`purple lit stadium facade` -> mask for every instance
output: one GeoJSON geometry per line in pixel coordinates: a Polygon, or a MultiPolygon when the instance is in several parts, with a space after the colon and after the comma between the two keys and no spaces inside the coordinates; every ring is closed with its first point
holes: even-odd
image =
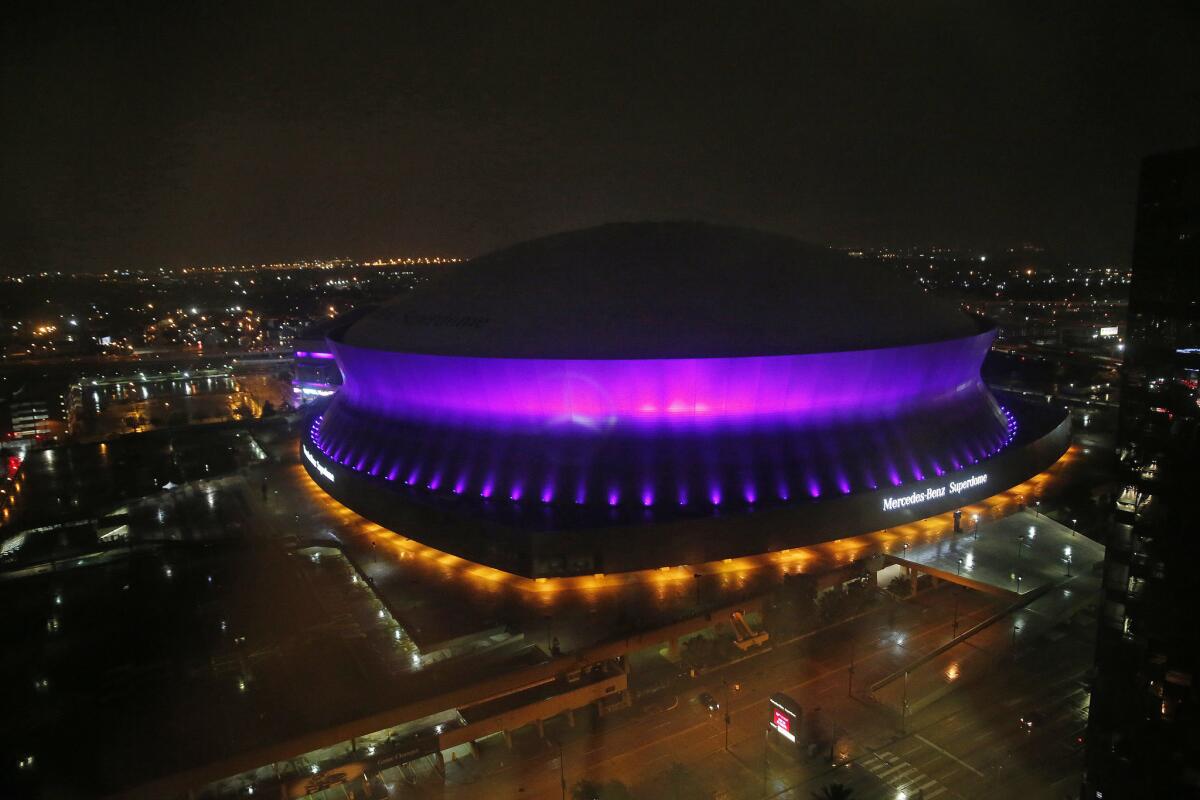
{"type": "Polygon", "coordinates": [[[755,554],[853,535],[950,510],[1017,484],[1055,461],[1066,448],[1069,431],[1063,413],[1014,401],[1001,405],[980,379],[980,367],[995,335],[990,325],[931,300],[887,273],[827,250],[769,234],[693,224],[614,225],[537,240],[471,261],[418,294],[402,298],[328,334],[328,346],[344,375],[344,386],[307,432],[303,462],[323,490],[371,519],[431,546],[507,571],[532,577],[625,571],[755,554]]]}

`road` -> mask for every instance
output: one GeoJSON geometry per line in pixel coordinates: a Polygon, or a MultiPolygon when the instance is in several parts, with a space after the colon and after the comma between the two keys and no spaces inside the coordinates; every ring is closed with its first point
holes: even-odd
{"type": "MultiPolygon", "coordinates": [[[[580,712],[574,727],[561,718],[546,722],[545,735],[563,741],[563,769],[569,786],[582,778],[623,781],[643,797],[808,798],[813,790],[834,780],[854,786],[858,798],[895,798],[923,790],[926,797],[1059,797],[1078,780],[1078,758],[1071,745],[1084,695],[1079,683],[1091,657],[1090,628],[1082,624],[1056,640],[1039,642],[1032,623],[1012,652],[1000,627],[970,645],[983,655],[961,661],[961,687],[912,713],[902,730],[898,713],[863,694],[865,687],[951,639],[954,592],[944,587],[917,596],[893,609],[885,606],[864,617],[772,649],[694,680],[683,679],[663,696],[641,698],[634,708],[596,722],[580,712]],[[828,752],[796,762],[772,751],[764,761],[768,697],[779,690],[793,695],[810,714],[814,708],[842,766],[832,767],[828,752]],[[728,750],[722,713],[709,714],[694,699],[702,691],[712,692],[731,709],[728,750]],[[1028,708],[1049,709],[1046,719],[1033,732],[1021,732],[1016,719],[1028,708]],[[855,663],[855,696],[847,696],[851,658],[855,663]],[[723,681],[742,685],[739,692],[727,692],[723,681]]],[[[446,559],[424,558],[415,544],[379,529],[324,497],[295,463],[294,440],[285,437],[264,447],[291,455],[279,463],[254,465],[236,474],[147,498],[130,521],[136,539],[226,537],[234,526],[267,538],[339,538],[351,553],[358,538],[366,544],[368,572],[386,570],[408,585],[407,594],[435,597],[443,615],[471,615],[466,597],[493,608],[508,606],[514,618],[539,621],[554,612],[557,626],[603,628],[593,609],[620,610],[619,596],[628,593],[649,606],[693,603],[696,588],[688,581],[657,582],[543,593],[469,576],[446,559]]],[[[558,750],[529,727],[514,732],[512,750],[497,736],[481,742],[481,758],[461,757],[448,764],[445,781],[426,765],[413,765],[413,784],[393,781],[394,798],[561,797],[558,750]]],[[[959,632],[995,612],[1006,599],[959,591],[959,632]]],[[[928,528],[882,535],[915,543],[944,536],[931,521],[928,528]]],[[[832,560],[854,557],[858,552],[841,543],[827,555],[832,560]]],[[[996,499],[998,517],[1011,502],[1012,490],[996,499]]]]}
{"type": "MultiPolygon", "coordinates": [[[[855,798],[913,798],[922,789],[926,798],[1060,797],[1079,780],[1073,736],[1082,728],[1087,696],[1081,682],[1091,654],[1090,629],[1083,623],[1057,639],[997,649],[990,664],[971,682],[913,714],[902,734],[897,714],[860,695],[861,687],[950,638],[952,611],[951,589],[931,590],[901,606],[891,628],[886,607],[691,681],[685,678],[673,693],[643,699],[631,710],[597,722],[580,719],[573,728],[560,719],[546,722],[544,742],[531,727],[515,733],[511,751],[499,738],[482,743],[482,757],[448,763],[446,780],[426,769],[413,785],[395,784],[394,798],[455,798],[488,797],[560,798],[558,749],[549,742],[561,738],[568,786],[585,777],[598,781],[620,780],[644,797],[809,798],[814,790],[834,780],[855,788],[855,798]],[[834,767],[828,750],[793,762],[773,748],[764,762],[768,696],[781,690],[795,697],[833,741],[834,767]],[[695,699],[702,690],[727,701],[731,714],[727,752],[722,714],[707,712],[695,699]],[[1041,709],[1046,717],[1030,733],[1020,729],[1017,718],[1030,709],[1041,709]],[[847,696],[851,650],[855,659],[855,697],[847,696]]],[[[972,624],[1000,607],[997,600],[967,592],[960,599],[960,623],[972,624]]]]}

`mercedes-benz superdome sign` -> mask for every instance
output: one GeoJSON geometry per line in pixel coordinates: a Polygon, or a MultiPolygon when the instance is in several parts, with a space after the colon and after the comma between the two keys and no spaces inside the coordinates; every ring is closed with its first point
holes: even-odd
{"type": "Polygon", "coordinates": [[[883,509],[889,511],[907,507],[956,494],[986,484],[988,477],[987,472],[965,479],[948,480],[939,485],[926,487],[922,490],[917,490],[905,495],[887,497],[883,497],[883,509]]]}

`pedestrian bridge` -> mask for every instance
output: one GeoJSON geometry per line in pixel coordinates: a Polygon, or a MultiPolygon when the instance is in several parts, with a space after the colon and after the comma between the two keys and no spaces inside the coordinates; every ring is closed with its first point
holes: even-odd
{"type": "Polygon", "coordinates": [[[883,556],[885,564],[901,565],[914,580],[920,573],[978,591],[1005,597],[1016,598],[1077,575],[1096,575],[1102,567],[1105,547],[1037,512],[1022,511],[997,520],[982,522],[970,532],[943,536],[929,543],[904,543],[883,556]]]}

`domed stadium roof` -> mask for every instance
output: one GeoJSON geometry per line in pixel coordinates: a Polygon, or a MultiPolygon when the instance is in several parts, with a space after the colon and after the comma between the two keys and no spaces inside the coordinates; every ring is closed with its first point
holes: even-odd
{"type": "Polygon", "coordinates": [[[765,356],[887,348],[973,336],[985,327],[980,321],[918,290],[902,276],[875,264],[777,234],[691,222],[613,224],[527,241],[450,268],[418,291],[401,296],[351,325],[339,338],[351,346],[404,353],[486,357],[573,359],[637,359],[765,356]]]}

